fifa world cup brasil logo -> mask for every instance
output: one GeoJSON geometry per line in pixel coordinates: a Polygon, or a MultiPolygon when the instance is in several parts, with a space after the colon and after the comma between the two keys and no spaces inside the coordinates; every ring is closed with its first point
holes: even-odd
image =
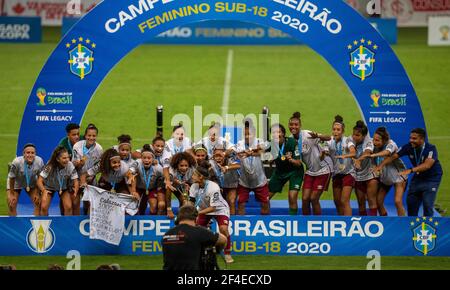
{"type": "Polygon", "coordinates": [[[380,92],[377,90],[372,90],[371,95],[372,96],[370,96],[373,101],[373,105],[372,103],[371,107],[379,107],[380,92]]]}
{"type": "Polygon", "coordinates": [[[446,25],[439,27],[439,31],[441,32],[442,36],[441,40],[446,41],[450,40],[449,39],[449,35],[450,27],[446,25]]]}
{"type": "Polygon", "coordinates": [[[45,105],[46,90],[43,88],[38,88],[36,92],[36,96],[38,97],[39,101],[37,104],[39,106],[45,106],[46,104],[45,105]]]}

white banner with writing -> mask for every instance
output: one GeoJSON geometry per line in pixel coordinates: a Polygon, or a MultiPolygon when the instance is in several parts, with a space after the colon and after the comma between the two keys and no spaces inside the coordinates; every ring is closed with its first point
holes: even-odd
{"type": "Polygon", "coordinates": [[[90,239],[99,239],[111,244],[119,245],[124,232],[125,218],[125,212],[131,215],[135,215],[138,210],[138,201],[132,198],[132,196],[127,194],[117,193],[110,192],[94,186],[87,186],[84,191],[83,201],[90,201],[90,239]]]}

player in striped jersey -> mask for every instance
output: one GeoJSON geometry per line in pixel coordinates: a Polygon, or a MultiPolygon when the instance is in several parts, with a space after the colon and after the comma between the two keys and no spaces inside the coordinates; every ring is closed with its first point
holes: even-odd
{"type": "Polygon", "coordinates": [[[341,116],[337,115],[333,123],[332,128],[333,139],[327,142],[330,156],[332,158],[334,166],[333,179],[333,196],[337,211],[339,215],[350,216],[352,215],[352,210],[350,204],[350,199],[351,193],[355,184],[355,170],[352,159],[356,154],[355,146],[351,138],[344,136],[345,129],[345,125],[341,116]]]}
{"type": "Polygon", "coordinates": [[[135,186],[132,190],[132,192],[138,192],[141,198],[139,209],[139,214],[144,216],[147,206],[147,201],[150,207],[150,214],[154,215],[156,214],[160,215],[164,214],[166,208],[165,205],[165,194],[162,187],[163,185],[163,168],[158,163],[154,163],[154,155],[149,144],[145,144],[141,150],[141,158],[135,161],[130,167],[131,172],[136,179],[135,186]]]}
{"type": "MultiPolygon", "coordinates": [[[[95,167],[99,167],[100,158],[103,153],[103,149],[101,145],[96,142],[98,134],[98,128],[94,124],[90,124],[86,127],[84,136],[85,140],[78,141],[73,147],[73,152],[72,161],[77,171],[81,183],[84,184],[94,185],[96,182],[95,177],[90,177],[85,180],[82,179],[87,176],[86,174],[88,170],[95,167]]],[[[88,201],[83,201],[83,207],[85,216],[87,214],[87,210],[90,206],[88,201]]],[[[84,186],[81,190],[78,199],[83,194],[84,186]]]]}
{"type": "Polygon", "coordinates": [[[80,198],[78,195],[79,186],[78,175],[74,165],[70,160],[69,155],[66,148],[59,146],[54,150],[50,159],[44,169],[41,173],[37,181],[37,186],[41,192],[41,216],[48,216],[48,210],[52,199],[55,192],[58,192],[59,196],[62,201],[64,210],[64,215],[72,215],[79,214],[80,202],[80,198]],[[73,192],[69,192],[70,187],[69,180],[73,181],[73,192]]]}
{"type": "Polygon", "coordinates": [[[405,165],[401,159],[396,159],[392,162],[382,167],[381,164],[384,158],[390,157],[398,152],[398,148],[395,142],[390,139],[389,133],[385,127],[380,127],[374,132],[373,141],[375,148],[375,152],[370,156],[374,159],[377,166],[375,172],[380,172],[380,184],[377,196],[377,203],[380,216],[386,216],[387,212],[384,206],[384,200],[391,187],[394,185],[395,193],[394,200],[398,216],[405,216],[406,214],[403,204],[403,196],[406,186],[407,178],[399,173],[406,169],[405,165]]]}
{"type": "Polygon", "coordinates": [[[171,201],[172,193],[177,197],[180,207],[190,200],[188,200],[189,193],[189,189],[192,183],[192,177],[196,164],[194,157],[188,152],[181,152],[174,155],[171,160],[170,165],[169,171],[170,175],[170,182],[166,186],[166,198],[167,216],[172,220],[174,216],[171,205],[171,201]]]}
{"type": "Polygon", "coordinates": [[[355,188],[359,209],[359,215],[364,216],[368,215],[373,216],[377,216],[377,198],[378,184],[379,182],[377,176],[373,173],[374,163],[370,156],[373,152],[374,148],[372,140],[368,134],[368,128],[360,119],[353,128],[352,140],[356,147],[356,156],[354,159],[354,163],[356,172],[355,183],[355,188]],[[366,207],[366,201],[368,202],[369,210],[366,207]]]}
{"type": "Polygon", "coordinates": [[[34,144],[28,143],[23,148],[23,156],[16,157],[11,164],[11,166],[8,174],[7,189],[7,196],[8,212],[9,216],[17,216],[17,202],[22,189],[24,189],[29,196],[34,206],[33,214],[38,217],[40,213],[40,197],[36,183],[38,177],[44,166],[42,158],[36,155],[36,148],[34,144]]]}
{"type": "Polygon", "coordinates": [[[194,204],[198,211],[197,224],[206,228],[211,219],[215,219],[219,226],[219,231],[227,237],[227,244],[224,250],[225,261],[232,264],[233,260],[230,254],[231,250],[231,242],[230,235],[228,230],[230,213],[228,204],[222,196],[219,185],[214,182],[209,180],[209,163],[203,160],[196,168],[192,177],[193,183],[189,191],[189,199],[194,204]]]}
{"type": "Polygon", "coordinates": [[[298,143],[298,148],[302,148],[300,152],[303,162],[306,166],[307,170],[304,177],[302,195],[302,211],[303,215],[311,215],[311,207],[312,205],[314,215],[321,215],[320,197],[324,190],[327,190],[332,172],[333,166],[331,158],[326,155],[327,147],[322,148],[320,144],[324,141],[330,141],[330,137],[306,130],[301,130],[301,116],[299,112],[295,112],[289,120],[289,128],[291,133],[298,143]]]}
{"type": "Polygon", "coordinates": [[[220,146],[215,146],[213,158],[209,161],[211,165],[211,169],[214,171],[217,181],[218,185],[221,187],[223,196],[227,201],[229,205],[230,209],[230,214],[235,215],[236,208],[237,186],[238,188],[239,176],[240,162],[236,155],[233,154],[227,158],[225,152],[226,150],[220,146]]]}

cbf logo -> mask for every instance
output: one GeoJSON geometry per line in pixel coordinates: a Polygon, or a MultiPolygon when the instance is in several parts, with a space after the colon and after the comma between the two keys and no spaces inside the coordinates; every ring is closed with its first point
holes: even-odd
{"type": "Polygon", "coordinates": [[[372,74],[374,70],[375,56],[374,51],[379,47],[370,40],[367,41],[363,38],[358,41],[357,40],[353,41],[354,42],[346,47],[350,50],[354,49],[350,54],[351,59],[349,63],[353,75],[359,78],[363,81],[372,74]]]}
{"type": "Polygon", "coordinates": [[[69,52],[69,58],[68,62],[70,66],[70,71],[74,74],[78,76],[82,80],[87,75],[92,72],[94,58],[93,57],[93,50],[90,49],[96,49],[96,44],[89,39],[83,39],[83,37],[79,37],[78,39],[72,39],[71,43],[66,43],[66,48],[70,49],[73,45],[74,46],[69,52]]]}
{"type": "Polygon", "coordinates": [[[438,226],[438,222],[436,220],[433,224],[433,219],[424,217],[422,218],[416,218],[415,222],[411,222],[412,229],[413,233],[413,241],[415,249],[422,253],[426,255],[434,249],[436,244],[437,234],[436,227],[438,226]]]}
{"type": "Polygon", "coordinates": [[[28,232],[26,237],[27,243],[29,247],[33,252],[41,254],[41,253],[45,253],[51,250],[55,243],[55,235],[52,229],[50,228],[51,220],[30,220],[32,227],[28,232]]]}
{"type": "Polygon", "coordinates": [[[37,106],[43,106],[47,105],[45,103],[45,98],[47,94],[45,89],[43,88],[38,88],[36,92],[36,96],[38,97],[39,101],[37,104],[37,106]]]}

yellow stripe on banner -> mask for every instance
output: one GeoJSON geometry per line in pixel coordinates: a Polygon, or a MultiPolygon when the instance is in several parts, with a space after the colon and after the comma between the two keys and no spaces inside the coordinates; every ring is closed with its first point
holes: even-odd
{"type": "MultiPolygon", "coordinates": [[[[427,244],[425,244],[424,247],[424,255],[427,255],[428,249],[427,248],[427,244]]],[[[425,228],[425,224],[426,223],[422,222],[422,229],[424,232],[425,228]]]]}
{"type": "MultiPolygon", "coordinates": [[[[364,81],[365,77],[365,70],[362,70],[361,73],[361,80],[364,81]]],[[[364,54],[363,53],[363,47],[361,44],[359,48],[360,52],[360,55],[364,54]]]]}
{"type": "MultiPolygon", "coordinates": [[[[84,68],[81,68],[81,74],[80,78],[83,79],[84,79],[84,68]]],[[[78,44],[78,51],[81,55],[82,50],[80,49],[82,49],[81,44],[78,44]]]]}

